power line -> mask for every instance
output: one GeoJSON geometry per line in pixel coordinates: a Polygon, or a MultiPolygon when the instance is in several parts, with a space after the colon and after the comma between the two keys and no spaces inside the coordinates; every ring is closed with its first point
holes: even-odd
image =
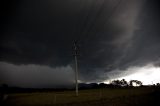
{"type": "MultiPolygon", "coordinates": [[[[86,30],[83,35],[79,40],[79,42],[84,42],[85,39],[90,36],[89,33],[95,25],[95,22],[100,15],[105,6],[105,2],[103,2],[103,4],[96,15],[93,21],[89,27],[87,32],[87,30],[86,30]]],[[[112,13],[108,15],[107,20],[104,24],[103,27],[107,24],[108,24],[109,21],[115,12],[122,1],[123,0],[119,0],[117,4],[116,3],[115,8],[114,6],[111,12],[112,13]]]]}
{"type": "MultiPolygon", "coordinates": [[[[103,2],[102,6],[101,7],[93,20],[90,21],[92,21],[91,24],[88,29],[85,30],[83,35],[84,37],[79,38],[81,39],[79,39],[75,40],[73,44],[74,46],[74,51],[75,65],[75,82],[76,96],[78,96],[78,67],[77,56],[79,55],[78,52],[79,51],[77,45],[78,40],[80,43],[82,40],[82,39],[83,38],[83,40],[84,42],[85,38],[89,36],[88,32],[92,29],[95,24],[96,19],[100,16],[101,13],[104,8],[105,3],[103,2]]],[[[108,23],[110,18],[111,18],[114,13],[120,4],[122,0],[119,0],[119,1],[115,7],[114,7],[112,12],[111,13],[108,17],[107,19],[107,23],[104,24],[104,25],[108,23]]],[[[88,14],[85,21],[88,21],[89,17],[88,19],[89,15],[90,14],[88,14]]],[[[93,8],[93,4],[91,7],[93,8]]],[[[86,25],[85,23],[84,25],[86,25]]],[[[91,9],[90,10],[91,12],[91,9]]]]}
{"type": "MultiPolygon", "coordinates": [[[[84,37],[87,38],[85,37],[92,28],[94,26],[95,22],[100,15],[105,6],[104,7],[106,0],[103,0],[103,2],[100,8],[95,16],[96,17],[93,17],[91,21],[89,26],[84,29],[84,31],[82,31],[81,35],[82,33],[81,37],[82,36],[79,40],[81,42],[84,37]]],[[[86,20],[87,21],[89,21],[89,13],[86,20]]],[[[85,24],[86,26],[88,25],[86,24],[85,24]]],[[[92,7],[93,9],[93,4],[92,7]]],[[[85,23],[87,23],[86,21],[85,23]]],[[[91,11],[90,10],[90,12],[91,12],[91,11]]],[[[89,24],[89,23],[88,22],[88,24],[89,24]]]]}
{"type": "Polygon", "coordinates": [[[79,35],[81,35],[82,30],[87,29],[84,27],[88,26],[85,24],[88,22],[90,14],[92,10],[92,9],[94,6],[93,7],[94,2],[92,0],[90,4],[89,1],[87,0],[85,1],[81,1],[86,3],[84,4],[80,4],[82,3],[78,4],[82,6],[81,7],[80,13],[82,13],[78,18],[75,23],[73,27],[72,33],[72,37],[70,38],[74,38],[71,40],[76,40],[74,39],[78,40],[79,38],[78,39],[79,35]],[[88,3],[91,5],[88,6],[88,4],[86,8],[85,5],[88,3]],[[84,10],[85,7],[86,10],[84,10]],[[75,35],[76,33],[76,37],[75,35]]]}
{"type": "Polygon", "coordinates": [[[104,26],[107,24],[108,24],[109,21],[118,8],[118,7],[122,1],[123,0],[119,0],[119,1],[115,7],[114,7],[112,12],[111,13],[109,17],[108,15],[107,21],[108,22],[104,23],[103,27],[104,26]]]}

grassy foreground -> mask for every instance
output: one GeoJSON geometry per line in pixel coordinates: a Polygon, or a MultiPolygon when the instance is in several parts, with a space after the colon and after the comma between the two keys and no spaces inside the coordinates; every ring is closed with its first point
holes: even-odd
{"type": "Polygon", "coordinates": [[[118,88],[110,89],[106,88],[100,89],[80,90],[79,92],[79,96],[77,98],[74,91],[54,92],[50,92],[30,93],[23,93],[9,94],[7,100],[4,101],[2,105],[7,106],[36,106],[45,106],[49,105],[50,106],[143,106],[141,105],[148,106],[156,106],[154,105],[160,106],[159,99],[159,89],[149,87],[147,88],[118,88]]]}

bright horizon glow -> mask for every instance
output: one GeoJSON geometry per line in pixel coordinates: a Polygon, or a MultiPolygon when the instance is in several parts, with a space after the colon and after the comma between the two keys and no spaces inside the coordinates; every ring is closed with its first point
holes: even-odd
{"type": "Polygon", "coordinates": [[[127,81],[133,80],[137,80],[141,81],[143,85],[151,85],[153,84],[160,83],[160,67],[156,67],[152,64],[149,64],[143,67],[135,67],[129,68],[125,71],[123,72],[121,77],[116,77],[113,79],[107,80],[103,82],[105,83],[109,83],[110,81],[118,79],[118,80],[125,79],[127,81]],[[133,74],[131,74],[125,75],[126,73],[130,73],[129,72],[133,74]],[[124,74],[125,76],[123,76],[124,74]]]}

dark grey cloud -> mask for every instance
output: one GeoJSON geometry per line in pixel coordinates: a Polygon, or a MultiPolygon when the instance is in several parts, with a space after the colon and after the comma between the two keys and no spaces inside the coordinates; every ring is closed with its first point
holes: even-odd
{"type": "Polygon", "coordinates": [[[131,40],[131,44],[130,48],[128,48],[126,53],[124,54],[125,56],[122,61],[120,65],[126,64],[127,68],[130,65],[138,65],[142,66],[146,64],[152,62],[150,63],[154,63],[158,61],[159,61],[160,55],[159,56],[160,50],[159,52],[160,45],[159,41],[160,37],[159,35],[160,35],[159,27],[160,23],[159,18],[160,17],[159,12],[159,5],[160,3],[156,0],[150,1],[148,0],[145,4],[143,10],[142,8],[141,12],[138,17],[137,22],[138,27],[137,28],[134,32],[133,37],[131,40]]]}
{"type": "Polygon", "coordinates": [[[160,45],[159,41],[160,37],[159,24],[159,1],[157,0],[112,0],[67,0],[63,1],[59,0],[34,0],[20,1],[16,0],[13,2],[5,2],[3,15],[1,23],[1,28],[2,28],[0,40],[0,61],[9,64],[13,64],[17,66],[33,64],[35,65],[46,66],[53,68],[70,66],[74,69],[74,59],[72,55],[73,40],[78,38],[81,57],[80,55],[78,58],[79,66],[80,79],[84,81],[102,81],[112,76],[103,76],[104,73],[117,69],[125,70],[126,68],[136,66],[142,66],[149,63],[154,63],[159,64],[160,45]]]}
{"type": "Polygon", "coordinates": [[[74,77],[71,76],[74,76],[74,72],[71,67],[71,66],[62,67],[58,67],[52,68],[47,66],[43,66],[31,64],[27,65],[16,65],[3,62],[0,62],[0,68],[1,66],[0,74],[1,72],[0,77],[1,78],[0,83],[2,83],[4,82],[10,85],[11,86],[28,87],[35,87],[35,88],[39,87],[43,88],[44,87],[58,87],[56,88],[63,87],[73,87],[73,85],[74,77]]]}

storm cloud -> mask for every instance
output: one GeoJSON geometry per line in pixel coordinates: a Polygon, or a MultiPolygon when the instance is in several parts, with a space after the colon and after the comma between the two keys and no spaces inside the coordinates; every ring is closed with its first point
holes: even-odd
{"type": "Polygon", "coordinates": [[[1,82],[5,82],[11,86],[28,87],[42,87],[40,88],[47,87],[52,87],[56,88],[63,87],[73,87],[74,76],[74,72],[71,67],[71,66],[62,67],[58,67],[52,68],[47,66],[33,65],[35,64],[25,65],[16,65],[3,62],[0,62],[1,72],[0,76],[1,78],[1,82]]]}
{"type": "MultiPolygon", "coordinates": [[[[12,69],[6,67],[19,67],[14,70],[15,74],[27,67],[28,76],[33,73],[36,66],[40,70],[45,67],[49,67],[49,70],[55,70],[54,73],[50,73],[49,71],[44,72],[40,71],[39,76],[44,74],[48,75],[53,74],[53,79],[58,75],[59,77],[59,70],[74,70],[73,43],[74,40],[78,40],[79,51],[80,55],[78,58],[79,68],[79,80],[86,82],[99,82],[113,77],[107,73],[113,72],[119,74],[131,67],[140,67],[151,63],[159,67],[160,61],[159,62],[160,52],[160,34],[159,27],[160,29],[159,0],[64,0],[20,0],[11,1],[5,2],[4,3],[1,25],[0,50],[0,58],[1,64],[0,68],[1,76],[1,80],[5,82],[9,78],[9,71],[13,72],[12,69]],[[8,74],[2,74],[7,72],[8,74]]],[[[74,74],[69,74],[69,76],[74,78],[74,74]]],[[[64,76],[67,74],[62,72],[61,75],[64,76]]],[[[48,85],[52,84],[44,80],[48,85]]],[[[58,79],[59,82],[67,83],[58,79]]],[[[56,82],[52,82],[56,87],[56,82]]]]}

